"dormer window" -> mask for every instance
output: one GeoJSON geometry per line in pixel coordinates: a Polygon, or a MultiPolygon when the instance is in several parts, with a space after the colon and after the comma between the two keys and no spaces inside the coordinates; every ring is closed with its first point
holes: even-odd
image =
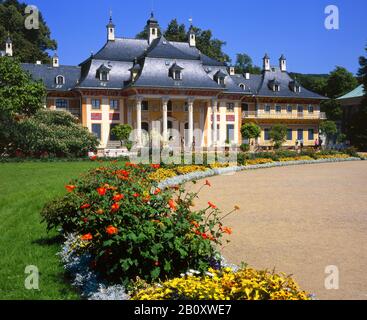
{"type": "Polygon", "coordinates": [[[214,80],[221,86],[225,86],[225,79],[227,75],[226,73],[225,73],[221,70],[219,70],[214,76],[214,80]]]}
{"type": "Polygon", "coordinates": [[[97,72],[96,77],[99,78],[100,81],[105,82],[109,81],[109,73],[111,70],[111,69],[103,64],[97,69],[97,72]]]}
{"type": "Polygon", "coordinates": [[[270,90],[272,90],[274,92],[280,92],[280,87],[281,89],[280,82],[278,80],[274,79],[272,80],[270,80],[268,85],[269,85],[270,90]]]}
{"type": "Polygon", "coordinates": [[[292,81],[291,81],[289,85],[290,86],[290,90],[294,92],[295,93],[300,93],[301,91],[301,87],[300,83],[296,80],[292,81]]]}
{"type": "Polygon", "coordinates": [[[57,76],[55,80],[56,84],[61,86],[65,84],[65,80],[64,76],[60,75],[58,76],[57,76]]]}
{"type": "Polygon", "coordinates": [[[241,83],[240,85],[239,83],[239,87],[243,90],[244,90],[245,92],[246,88],[245,84],[241,83]]]}
{"type": "Polygon", "coordinates": [[[135,64],[130,70],[131,74],[131,80],[134,81],[135,81],[138,75],[141,70],[141,68],[140,64],[136,63],[135,64]]]}
{"type": "Polygon", "coordinates": [[[182,72],[184,68],[183,68],[176,63],[175,62],[169,70],[169,76],[173,78],[174,80],[178,81],[182,80],[182,72]]]}

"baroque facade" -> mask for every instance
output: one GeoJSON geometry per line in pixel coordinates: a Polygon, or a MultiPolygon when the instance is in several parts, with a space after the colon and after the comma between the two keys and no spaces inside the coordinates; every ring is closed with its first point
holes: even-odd
{"type": "MultiPolygon", "coordinates": [[[[236,74],[234,68],[208,57],[197,49],[194,29],[190,27],[187,42],[172,42],[159,35],[159,24],[152,14],[147,23],[148,39],[119,38],[115,36],[115,26],[111,19],[107,26],[107,42],[100,51],[92,55],[78,66],[68,66],[60,65],[58,55],[54,55],[52,65],[34,64],[23,64],[23,68],[31,74],[34,79],[43,79],[48,91],[46,106],[51,109],[69,111],[80,119],[81,123],[97,136],[101,142],[101,148],[106,148],[116,145],[111,130],[116,124],[129,124],[136,130],[138,142],[142,139],[142,132],[152,130],[154,123],[159,123],[163,140],[169,140],[173,131],[178,132],[185,144],[209,148],[228,142],[239,145],[243,143],[240,130],[243,124],[251,121],[259,124],[262,130],[261,137],[257,140],[260,146],[267,147],[272,145],[269,136],[269,129],[276,123],[286,124],[288,129],[286,146],[294,146],[297,141],[302,141],[305,146],[314,144],[319,132],[319,122],[326,117],[320,110],[320,102],[325,98],[304,88],[287,73],[287,62],[284,56],[280,57],[278,66],[272,66],[268,54],[263,57],[263,71],[261,75],[245,74],[236,74]]],[[[11,39],[7,40],[8,55],[12,55],[11,39]]]]}

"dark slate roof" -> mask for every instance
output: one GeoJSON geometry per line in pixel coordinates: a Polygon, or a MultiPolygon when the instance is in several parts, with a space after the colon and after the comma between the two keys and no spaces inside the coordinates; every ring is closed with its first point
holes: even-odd
{"type": "Polygon", "coordinates": [[[130,80],[131,76],[130,70],[133,66],[133,62],[117,61],[109,61],[93,59],[90,59],[87,65],[83,71],[82,78],[78,87],[83,88],[100,88],[121,89],[125,86],[125,82],[130,80]],[[101,81],[97,76],[97,71],[103,63],[110,69],[109,74],[109,81],[101,81]]]}
{"type": "Polygon", "coordinates": [[[232,81],[239,87],[242,84],[246,85],[245,86],[245,91],[249,93],[250,94],[256,94],[258,89],[259,88],[262,81],[262,75],[253,75],[251,74],[249,79],[246,79],[243,75],[239,75],[235,74],[237,75],[231,76],[232,81]]]}
{"type": "Polygon", "coordinates": [[[40,65],[27,63],[23,63],[22,66],[23,70],[28,71],[31,75],[34,80],[42,80],[48,90],[65,91],[73,89],[77,85],[80,78],[81,71],[80,67],[72,66],[67,66],[61,65],[58,67],[54,67],[50,65],[40,65]],[[62,75],[65,79],[65,85],[56,85],[56,77],[62,75]]]}
{"type": "Polygon", "coordinates": [[[170,61],[166,58],[154,58],[146,57],[142,71],[139,78],[131,85],[135,87],[153,87],[176,88],[205,89],[213,89],[224,90],[216,82],[212,80],[204,70],[201,61],[197,60],[178,60],[180,61],[172,60],[170,61]],[[174,80],[169,75],[169,71],[172,66],[176,62],[184,69],[182,75],[182,80],[174,80]]]}
{"type": "Polygon", "coordinates": [[[102,49],[92,57],[99,60],[116,61],[133,61],[137,58],[143,55],[148,47],[148,41],[141,39],[115,38],[117,39],[114,41],[108,41],[102,49]]]}
{"type": "Polygon", "coordinates": [[[193,60],[198,60],[200,56],[196,55],[193,55],[186,51],[180,50],[169,42],[170,41],[166,40],[164,36],[162,36],[158,38],[154,40],[153,40],[146,53],[146,56],[152,58],[161,58],[172,59],[193,60]]]}
{"type": "Polygon", "coordinates": [[[209,67],[207,65],[204,69],[209,77],[215,82],[216,76],[216,75],[221,74],[219,75],[225,76],[225,86],[224,88],[222,87],[226,92],[231,93],[241,93],[248,94],[251,92],[246,92],[246,89],[245,91],[241,88],[239,86],[228,73],[227,67],[219,66],[213,66],[209,67]]]}
{"type": "Polygon", "coordinates": [[[264,71],[263,74],[262,81],[258,89],[257,95],[265,97],[277,97],[296,98],[319,99],[328,99],[316,93],[310,91],[305,88],[301,87],[301,92],[297,93],[290,89],[290,83],[295,80],[291,78],[287,72],[283,72],[277,67],[272,67],[270,71],[264,71]],[[269,84],[275,80],[280,84],[280,92],[275,92],[269,88],[269,84]]]}

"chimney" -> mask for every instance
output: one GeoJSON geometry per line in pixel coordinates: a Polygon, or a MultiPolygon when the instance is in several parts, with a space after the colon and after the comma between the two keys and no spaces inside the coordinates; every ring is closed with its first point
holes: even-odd
{"type": "Polygon", "coordinates": [[[270,71],[271,67],[270,66],[270,57],[267,55],[269,54],[265,54],[264,58],[263,59],[263,67],[264,71],[270,71]]]}
{"type": "Polygon", "coordinates": [[[36,65],[42,65],[42,62],[39,60],[37,60],[36,63],[36,65]]]}
{"type": "Polygon", "coordinates": [[[245,73],[245,79],[248,80],[250,79],[250,73],[245,73]]]}
{"type": "Polygon", "coordinates": [[[56,52],[55,53],[52,59],[52,66],[55,68],[59,67],[59,58],[56,52]]]}
{"type": "Polygon", "coordinates": [[[232,65],[229,69],[229,72],[230,76],[234,76],[235,74],[235,69],[232,65]]]}
{"type": "Polygon", "coordinates": [[[280,69],[282,72],[286,72],[287,71],[287,67],[286,60],[285,56],[282,54],[279,60],[280,65],[280,69]]]}
{"type": "Polygon", "coordinates": [[[8,37],[6,41],[5,52],[6,55],[12,57],[13,55],[13,46],[12,41],[9,34],[8,33],[8,37]]]}

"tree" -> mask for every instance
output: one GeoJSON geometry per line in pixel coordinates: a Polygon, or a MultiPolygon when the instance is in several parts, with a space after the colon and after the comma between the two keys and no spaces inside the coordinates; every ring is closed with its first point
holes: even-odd
{"type": "Polygon", "coordinates": [[[113,135],[121,142],[121,146],[123,144],[125,144],[125,146],[129,146],[130,145],[129,141],[130,135],[133,129],[130,125],[126,124],[122,124],[124,125],[118,125],[116,126],[111,130],[113,135]]]}
{"type": "Polygon", "coordinates": [[[327,120],[329,121],[325,121],[321,122],[320,127],[320,133],[326,136],[326,145],[328,145],[331,138],[332,139],[338,132],[337,127],[335,122],[333,121],[327,120]]]}
{"type": "Polygon", "coordinates": [[[326,96],[326,89],[327,83],[329,76],[328,74],[306,74],[294,73],[290,73],[291,77],[298,80],[301,84],[304,87],[309,90],[324,96],[326,96]]]}
{"type": "Polygon", "coordinates": [[[0,43],[4,44],[9,32],[13,42],[14,52],[15,56],[19,58],[21,62],[29,62],[33,63],[38,60],[42,61],[44,63],[49,63],[51,60],[47,50],[57,50],[57,42],[51,38],[51,33],[40,11],[39,14],[39,29],[35,29],[29,30],[25,28],[25,9],[27,5],[16,0],[5,0],[0,2],[0,43]]]}
{"type": "MultiPolygon", "coordinates": [[[[358,74],[364,87],[365,94],[358,111],[354,116],[351,122],[350,134],[353,144],[363,150],[367,150],[367,56],[362,56],[359,58],[360,68],[358,74]]],[[[367,51],[367,45],[366,47],[366,53],[367,51]]]]}
{"type": "Polygon", "coordinates": [[[28,156],[37,157],[45,156],[70,157],[78,157],[85,156],[90,150],[94,150],[99,144],[98,139],[79,123],[78,119],[69,113],[64,111],[40,110],[33,116],[22,119],[14,124],[12,128],[12,151],[16,151],[28,156]]]}
{"type": "Polygon", "coordinates": [[[251,57],[245,53],[241,53],[243,54],[237,54],[236,57],[235,69],[236,73],[242,74],[246,73],[257,74],[261,74],[261,68],[253,65],[253,62],[251,57]]]}
{"type": "Polygon", "coordinates": [[[355,78],[353,74],[343,67],[337,66],[334,71],[331,72],[329,77],[327,81],[326,89],[326,93],[329,98],[334,99],[343,95],[351,91],[357,87],[358,83],[357,79],[355,78]]]}
{"type": "Polygon", "coordinates": [[[168,40],[170,41],[181,42],[187,41],[187,35],[186,28],[184,24],[178,24],[177,19],[173,19],[169,24],[167,28],[164,33],[164,37],[168,40]]]}
{"type": "Polygon", "coordinates": [[[241,133],[243,138],[249,140],[251,145],[251,139],[256,139],[260,137],[261,135],[261,128],[255,123],[252,122],[244,124],[241,128],[241,133]]]}
{"type": "Polygon", "coordinates": [[[269,135],[271,140],[273,141],[275,149],[279,149],[286,140],[287,132],[287,128],[285,125],[279,124],[275,124],[271,129],[269,135]]]}
{"type": "Polygon", "coordinates": [[[339,101],[334,99],[330,99],[332,100],[323,101],[321,104],[321,111],[326,113],[327,119],[334,121],[341,121],[342,119],[343,114],[342,107],[339,101]]]}

